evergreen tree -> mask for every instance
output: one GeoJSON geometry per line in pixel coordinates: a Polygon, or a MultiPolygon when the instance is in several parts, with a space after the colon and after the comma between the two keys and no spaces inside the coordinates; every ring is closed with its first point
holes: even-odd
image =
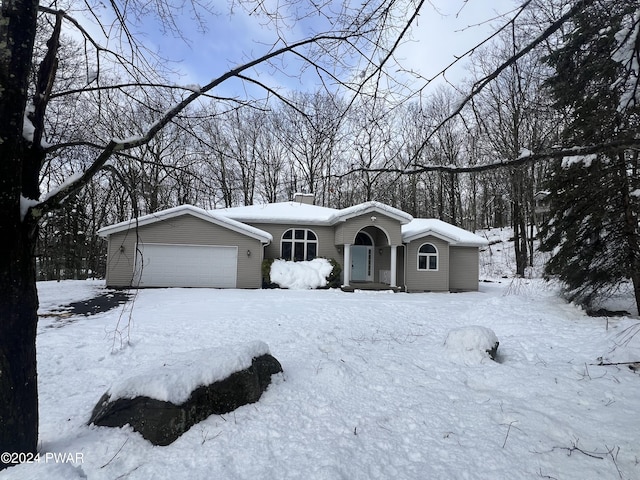
{"type": "MultiPolygon", "coordinates": [[[[636,302],[640,307],[640,233],[638,227],[637,171],[639,154],[633,151],[606,149],[602,153],[585,157],[567,157],[556,163],[547,185],[552,218],[541,232],[541,250],[553,252],[545,272],[565,282],[567,296],[572,300],[588,306],[627,278],[633,282],[636,302]]],[[[555,101],[556,108],[565,115],[566,123],[562,138],[566,146],[604,145],[614,140],[636,136],[638,129],[638,109],[634,104],[621,105],[627,93],[628,82],[622,81],[627,73],[624,64],[618,61],[621,38],[620,32],[628,30],[628,26],[636,21],[640,0],[624,2],[613,0],[594,1],[575,18],[575,25],[560,48],[546,59],[556,72],[547,83],[555,101]]]]}
{"type": "Polygon", "coordinates": [[[548,186],[550,205],[553,216],[549,223],[542,228],[541,250],[554,252],[546,267],[546,275],[559,277],[566,285],[566,293],[569,299],[588,306],[599,297],[618,285],[621,280],[629,277],[633,269],[632,250],[625,240],[625,212],[623,200],[624,177],[616,173],[614,165],[605,156],[567,159],[555,164],[548,186]]]}

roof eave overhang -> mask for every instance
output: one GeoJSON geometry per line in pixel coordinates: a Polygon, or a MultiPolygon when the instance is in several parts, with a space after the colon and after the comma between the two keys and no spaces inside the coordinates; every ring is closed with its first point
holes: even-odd
{"type": "Polygon", "coordinates": [[[428,230],[408,235],[402,235],[403,243],[407,244],[424,237],[428,236],[432,236],[440,239],[446,242],[451,246],[462,247],[480,247],[488,245],[488,242],[484,241],[484,239],[479,239],[478,243],[474,242],[470,242],[460,241],[456,239],[432,230],[428,230]]]}
{"type": "Polygon", "coordinates": [[[410,243],[418,239],[428,236],[432,236],[444,241],[451,245],[455,245],[457,243],[455,239],[439,233],[432,230],[428,230],[408,235],[403,235],[402,239],[404,243],[410,243]]]}
{"type": "Polygon", "coordinates": [[[473,247],[478,248],[483,247],[488,245],[488,242],[481,242],[479,241],[478,243],[466,242],[460,242],[453,245],[453,246],[460,247],[473,247]]]}
{"type": "Polygon", "coordinates": [[[240,218],[226,217],[239,222],[253,224],[280,225],[307,225],[330,226],[333,224],[327,220],[309,220],[301,219],[279,218],[273,218],[265,219],[264,217],[258,218],[240,218]]]}
{"type": "Polygon", "coordinates": [[[265,244],[269,244],[272,240],[272,236],[266,232],[260,232],[258,228],[253,227],[247,228],[247,226],[235,220],[225,217],[224,219],[216,217],[203,210],[190,206],[183,206],[159,212],[109,226],[101,228],[97,233],[101,237],[106,238],[110,235],[134,228],[152,224],[161,221],[185,215],[191,215],[213,224],[220,226],[258,240],[265,244]]]}

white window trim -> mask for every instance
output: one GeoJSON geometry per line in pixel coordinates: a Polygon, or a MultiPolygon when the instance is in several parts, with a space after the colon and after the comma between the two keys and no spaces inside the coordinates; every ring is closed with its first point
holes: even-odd
{"type": "Polygon", "coordinates": [[[439,251],[436,245],[430,242],[425,242],[418,247],[417,252],[416,266],[418,271],[423,272],[438,272],[440,264],[439,257],[439,251]],[[431,245],[435,249],[435,253],[420,253],[421,248],[426,245],[431,245]],[[436,261],[436,268],[434,269],[429,268],[429,258],[435,255],[436,261]],[[426,262],[427,268],[420,268],[420,257],[426,257],[427,261],[426,262]]]}
{"type": "Polygon", "coordinates": [[[307,258],[308,252],[308,244],[315,244],[316,248],[316,255],[314,258],[319,258],[319,243],[318,236],[316,232],[308,228],[299,228],[294,227],[286,229],[282,234],[280,242],[280,258],[283,258],[284,260],[293,261],[295,253],[295,243],[304,243],[304,260],[308,259],[307,258]],[[291,242],[291,258],[285,258],[282,256],[283,252],[283,242],[291,242]],[[305,239],[295,239],[295,230],[305,230],[305,239]],[[316,239],[317,240],[307,240],[308,232],[312,232],[316,239]],[[292,239],[285,239],[284,236],[288,231],[292,231],[292,239]]]}

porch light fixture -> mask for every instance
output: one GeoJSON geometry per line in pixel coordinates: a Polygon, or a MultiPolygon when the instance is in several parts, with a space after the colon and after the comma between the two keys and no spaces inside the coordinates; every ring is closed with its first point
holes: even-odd
{"type": "Polygon", "coordinates": [[[378,219],[377,218],[376,216],[371,216],[371,221],[374,222],[378,219]]]}
{"type": "Polygon", "coordinates": [[[247,250],[247,256],[250,257],[251,255],[251,251],[249,250],[247,250]]]}
{"type": "Polygon", "coordinates": [[[378,251],[380,256],[381,255],[383,254],[383,250],[381,247],[378,251]]]}
{"type": "Polygon", "coordinates": [[[122,244],[119,248],[119,252],[122,253],[126,252],[125,251],[125,246],[123,245],[122,244]]]}

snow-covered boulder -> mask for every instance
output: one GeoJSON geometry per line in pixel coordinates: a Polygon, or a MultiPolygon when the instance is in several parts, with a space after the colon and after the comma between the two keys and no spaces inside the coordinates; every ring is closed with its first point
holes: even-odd
{"type": "Polygon", "coordinates": [[[128,424],[154,445],[169,445],[192,426],[213,414],[222,414],[230,412],[243,405],[257,402],[270,383],[272,375],[283,371],[280,362],[270,355],[267,345],[261,342],[254,342],[249,344],[223,349],[204,349],[163,358],[162,362],[116,383],[102,396],[93,410],[89,423],[101,426],[120,427],[128,424]]]}
{"type": "Polygon", "coordinates": [[[481,326],[469,326],[451,330],[448,334],[444,344],[450,358],[465,364],[479,364],[489,360],[495,360],[499,343],[496,335],[491,329],[481,326]]]}

